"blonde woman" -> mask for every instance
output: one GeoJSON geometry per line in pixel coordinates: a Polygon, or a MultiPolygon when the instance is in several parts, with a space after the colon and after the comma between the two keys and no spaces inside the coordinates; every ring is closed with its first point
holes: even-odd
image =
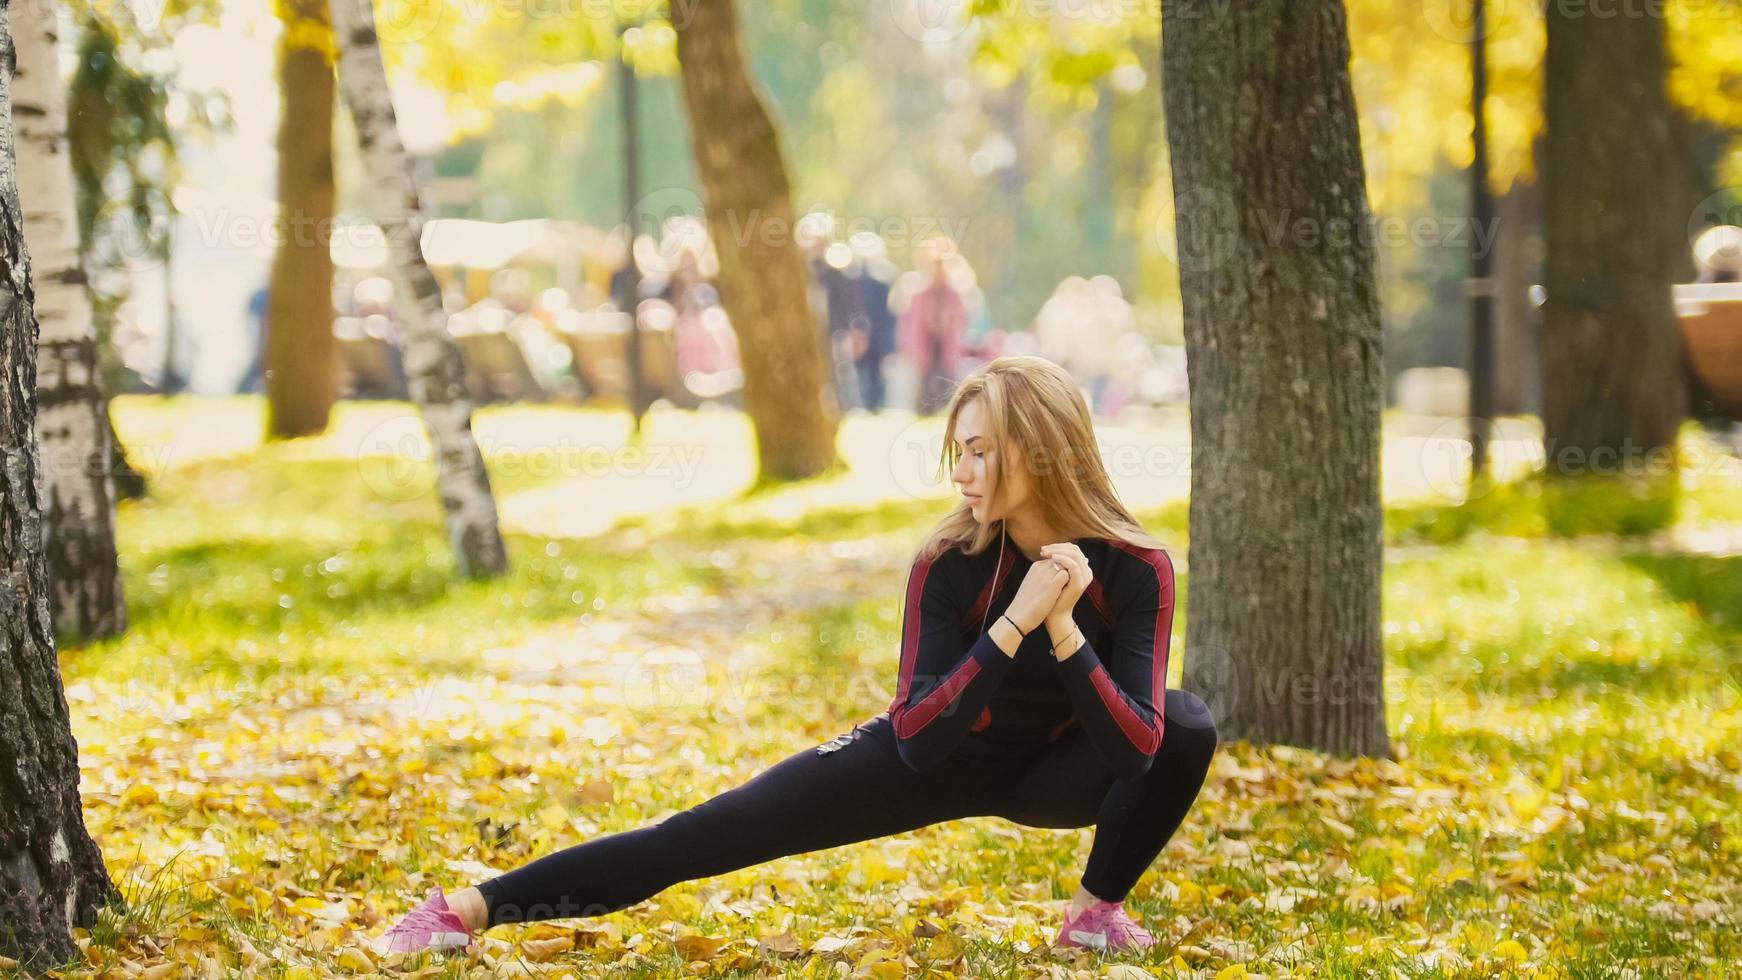
{"type": "Polygon", "coordinates": [[[1055,363],[1034,356],[1007,356],[964,379],[948,403],[944,458],[965,499],[923,539],[907,579],[896,696],[886,710],[822,745],[805,748],[739,786],[650,825],[575,845],[448,896],[434,887],[426,901],[381,937],[381,949],[403,950],[470,945],[472,933],[508,922],[597,915],[630,907],[679,882],[713,876],[786,856],[870,840],[960,818],[990,816],[1041,829],[1095,826],[1093,847],[1054,944],[1140,951],[1156,940],[1124,910],[1123,900],[1183,821],[1205,779],[1218,738],[1208,710],[1198,696],[1164,688],[1175,595],[1172,561],[1118,500],[1097,450],[1089,412],[1076,381],[1055,363]]]}

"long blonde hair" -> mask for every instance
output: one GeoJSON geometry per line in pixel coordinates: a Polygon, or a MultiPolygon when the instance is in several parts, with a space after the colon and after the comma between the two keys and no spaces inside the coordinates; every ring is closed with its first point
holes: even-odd
{"type": "MultiPolygon", "coordinates": [[[[1029,476],[1033,494],[1048,526],[1067,540],[1085,537],[1120,540],[1145,549],[1163,549],[1161,542],[1143,529],[1117,496],[1098,449],[1089,408],[1075,379],[1057,363],[1031,354],[1000,356],[959,383],[949,403],[940,466],[946,479],[961,457],[954,441],[959,413],[965,403],[980,398],[994,452],[986,500],[990,501],[1002,482],[1007,447],[1015,447],[1029,476]]],[[[954,544],[970,555],[981,553],[997,535],[1003,520],[981,524],[964,500],[927,533],[915,557],[930,560],[954,544]]]]}

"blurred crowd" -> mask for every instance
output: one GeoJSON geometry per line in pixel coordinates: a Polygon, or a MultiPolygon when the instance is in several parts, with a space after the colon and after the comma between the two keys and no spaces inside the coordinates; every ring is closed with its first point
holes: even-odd
{"type": "Polygon", "coordinates": [[[929,415],[942,409],[960,378],[1002,354],[1037,354],[1063,365],[1079,380],[1093,412],[1111,416],[1135,401],[1184,401],[1184,358],[1152,343],[1139,331],[1136,314],[1115,278],[1069,276],[1062,280],[1025,330],[995,328],[974,271],[954,241],[940,235],[916,244],[913,269],[898,274],[879,236],[864,230],[837,241],[827,214],[808,214],[800,225],[812,272],[813,304],[824,327],[835,370],[833,379],[842,405],[875,413],[890,405],[929,415]]]}
{"type": "MultiPolygon", "coordinates": [[[[1183,352],[1146,340],[1118,282],[1110,276],[1065,277],[1024,329],[996,328],[974,270],[951,238],[933,237],[914,244],[912,269],[900,270],[883,239],[867,230],[840,237],[830,214],[804,215],[795,230],[808,264],[810,300],[836,401],[845,411],[937,413],[961,377],[1003,353],[1033,353],[1057,361],[1077,377],[1094,412],[1111,416],[1130,404],[1185,400],[1183,352]]],[[[441,276],[448,326],[464,356],[477,401],[630,398],[635,362],[645,403],[663,398],[683,408],[712,403],[736,405],[743,381],[738,342],[716,285],[719,262],[703,222],[680,215],[666,221],[659,234],[629,237],[623,227],[602,235],[571,287],[532,288],[532,270],[514,265],[496,270],[477,285],[465,274],[441,276]]],[[[373,272],[341,278],[334,292],[335,323],[348,397],[407,398],[402,326],[389,280],[373,272]]],[[[264,350],[265,287],[249,305],[260,349],[264,350]]],[[[258,357],[241,390],[259,391],[261,363],[258,357]]]]}

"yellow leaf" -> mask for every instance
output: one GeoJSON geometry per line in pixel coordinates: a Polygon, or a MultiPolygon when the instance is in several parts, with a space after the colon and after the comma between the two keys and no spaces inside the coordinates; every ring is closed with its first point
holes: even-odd
{"type": "Polygon", "coordinates": [[[552,803],[539,811],[537,815],[541,824],[551,830],[560,830],[566,828],[569,822],[568,812],[560,805],[552,803]]]}
{"type": "Polygon", "coordinates": [[[656,914],[658,919],[687,922],[699,914],[701,906],[700,900],[691,892],[673,890],[661,896],[656,914]]]}
{"type": "Polygon", "coordinates": [[[1534,817],[1540,810],[1547,797],[1547,791],[1538,786],[1527,777],[1517,773],[1512,784],[1507,790],[1506,799],[1513,813],[1523,820],[1528,820],[1534,817]]]}
{"type": "Polygon", "coordinates": [[[1552,790],[1556,789],[1561,785],[1563,778],[1563,760],[1557,758],[1552,769],[1545,780],[1544,787],[1548,790],[1552,790]]]}
{"type": "Polygon", "coordinates": [[[1247,976],[1247,971],[1243,964],[1236,963],[1224,968],[1215,975],[1215,980],[1238,980],[1247,976]]]}
{"type": "Polygon", "coordinates": [[[1326,826],[1348,839],[1353,839],[1358,835],[1356,830],[1350,825],[1320,814],[1319,820],[1326,826]]]}
{"type": "Polygon", "coordinates": [[[1512,959],[1516,961],[1525,961],[1528,957],[1528,952],[1520,943],[1515,940],[1508,939],[1496,944],[1492,951],[1493,955],[1512,959]]]}
{"type": "MultiPolygon", "coordinates": [[[[546,962],[554,958],[559,954],[573,948],[574,940],[572,935],[544,939],[525,939],[519,944],[526,958],[534,962],[546,962]]],[[[682,949],[682,939],[678,944],[682,949]]]]}
{"type": "Polygon", "coordinates": [[[944,932],[931,940],[925,951],[925,958],[935,962],[953,960],[965,953],[967,945],[965,939],[953,932],[944,932]]]}
{"type": "Polygon", "coordinates": [[[795,956],[801,952],[801,947],[796,937],[789,930],[783,932],[760,937],[758,944],[764,952],[772,955],[795,956]]]}
{"type": "Polygon", "coordinates": [[[675,944],[679,952],[689,961],[713,959],[731,939],[725,937],[717,938],[693,934],[679,938],[675,944]]]}
{"type": "Polygon", "coordinates": [[[338,964],[347,970],[355,972],[372,972],[377,968],[372,959],[364,952],[354,947],[348,947],[340,951],[338,958],[338,964]]]}
{"type": "Polygon", "coordinates": [[[151,784],[142,782],[131,785],[121,797],[124,804],[144,806],[157,802],[159,798],[159,794],[151,784]]]}

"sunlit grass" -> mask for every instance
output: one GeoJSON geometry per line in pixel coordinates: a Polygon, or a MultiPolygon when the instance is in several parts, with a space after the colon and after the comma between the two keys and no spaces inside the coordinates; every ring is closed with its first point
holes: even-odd
{"type": "MultiPolygon", "coordinates": [[[[122,429],[220,445],[231,455],[191,452],[154,473],[151,498],[121,505],[120,544],[134,629],[120,639],[65,652],[62,661],[82,755],[87,824],[141,908],[91,932],[103,963],[146,960],[145,935],[174,959],[239,974],[259,951],[261,975],[364,973],[355,948],[438,882],[454,887],[582,839],[634,827],[703,800],[885,708],[895,680],[900,588],[910,547],[948,503],[852,474],[742,498],[727,479],[671,513],[611,499],[611,475],[502,486],[604,501],[616,532],[577,533],[598,518],[508,536],[512,571],[498,582],[458,582],[432,497],[396,495],[337,447],[226,445],[197,412],[122,429]]],[[[1236,964],[1263,975],[1365,976],[1721,976],[1741,954],[1734,933],[1742,846],[1742,559],[1602,550],[1525,530],[1510,548],[1464,534],[1387,563],[1384,602],[1388,720],[1401,762],[1344,761],[1301,750],[1225,743],[1197,807],[1128,902],[1163,943],[1140,962],[1155,976],[1211,976],[1236,964]]],[[[1039,831],[979,818],[683,884],[628,912],[545,927],[581,947],[556,959],[577,977],[687,976],[695,968],[676,940],[690,933],[730,941],[709,968],[715,976],[830,976],[841,956],[852,971],[884,940],[914,959],[964,944],[955,972],[979,976],[1044,976],[1049,962],[1100,972],[1092,955],[1046,952],[1092,839],[1092,831],[1039,831]],[[788,932],[800,952],[786,959],[755,944],[788,932]],[[848,942],[840,954],[811,949],[828,938],[848,942]],[[945,934],[914,942],[921,919],[945,934]]],[[[1186,504],[1153,500],[1139,508],[1147,526],[1183,553],[1186,504]]],[[[577,426],[556,410],[514,411],[516,425],[577,426]]],[[[511,943],[546,935],[540,927],[503,927],[488,935],[511,943]]],[[[438,975],[492,975],[480,961],[457,961],[438,975]]],[[[1180,578],[1182,632],[1190,572],[1180,578]]]]}

